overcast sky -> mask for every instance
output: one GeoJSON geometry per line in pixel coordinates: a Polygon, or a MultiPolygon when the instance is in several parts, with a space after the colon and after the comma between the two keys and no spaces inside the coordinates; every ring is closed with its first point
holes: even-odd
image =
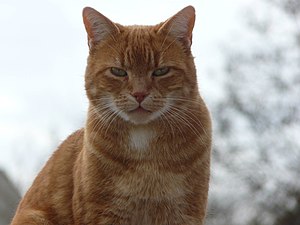
{"type": "Polygon", "coordinates": [[[200,87],[207,101],[218,96],[220,92],[206,72],[210,66],[221,64],[219,44],[230,36],[230,32],[238,27],[239,9],[248,1],[236,0],[153,0],[149,1],[127,0],[94,1],[54,0],[29,0],[25,1],[13,0],[0,0],[0,25],[1,29],[0,40],[0,169],[4,169],[13,179],[16,183],[24,188],[28,186],[39,169],[58,143],[75,130],[83,126],[87,107],[87,101],[84,90],[84,73],[88,51],[85,32],[81,15],[83,7],[88,6],[93,7],[114,21],[125,25],[134,24],[156,24],[165,20],[187,5],[193,5],[196,10],[196,22],[194,32],[192,49],[196,60],[200,87]]]}

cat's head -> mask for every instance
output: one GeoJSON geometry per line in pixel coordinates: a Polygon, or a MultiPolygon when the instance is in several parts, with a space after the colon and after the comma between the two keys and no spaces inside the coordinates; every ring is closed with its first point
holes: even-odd
{"type": "Polygon", "coordinates": [[[197,97],[198,93],[195,68],[190,48],[192,43],[192,34],[195,18],[195,12],[193,6],[188,6],[166,21],[158,25],[152,26],[124,26],[114,23],[94,9],[88,7],[83,10],[83,18],[86,30],[88,34],[88,40],[90,52],[86,72],[86,89],[89,100],[93,110],[107,118],[120,117],[134,124],[145,124],[163,117],[168,117],[171,111],[178,113],[178,105],[187,104],[197,97]]]}

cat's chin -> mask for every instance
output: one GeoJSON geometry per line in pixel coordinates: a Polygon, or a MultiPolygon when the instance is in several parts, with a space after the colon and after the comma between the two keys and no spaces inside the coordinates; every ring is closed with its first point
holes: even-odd
{"type": "Polygon", "coordinates": [[[131,111],[127,112],[127,116],[129,117],[126,119],[136,125],[140,125],[149,123],[151,120],[153,112],[152,114],[152,112],[141,107],[139,107],[131,111]]]}

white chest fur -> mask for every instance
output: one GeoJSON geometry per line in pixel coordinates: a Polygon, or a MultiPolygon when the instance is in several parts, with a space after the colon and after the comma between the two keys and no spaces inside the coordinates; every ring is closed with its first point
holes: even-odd
{"type": "Polygon", "coordinates": [[[138,127],[136,128],[131,130],[129,136],[129,147],[135,150],[143,151],[147,150],[155,135],[154,131],[144,127],[138,127]]]}

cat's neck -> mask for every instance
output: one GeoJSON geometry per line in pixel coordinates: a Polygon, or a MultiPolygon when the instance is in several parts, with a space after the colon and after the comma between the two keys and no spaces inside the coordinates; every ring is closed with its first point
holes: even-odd
{"type": "Polygon", "coordinates": [[[124,148],[137,149],[141,150],[146,149],[149,142],[153,138],[158,134],[157,130],[153,124],[140,125],[136,125],[119,117],[111,118],[108,117],[104,114],[96,113],[92,106],[90,106],[89,109],[87,120],[85,128],[86,132],[86,141],[88,141],[90,145],[97,147],[104,146],[112,148],[122,149],[124,148]]]}
{"type": "MultiPolygon", "coordinates": [[[[87,121],[85,129],[85,140],[86,146],[96,154],[106,154],[110,157],[119,157],[121,161],[125,159],[144,160],[160,160],[160,157],[173,159],[178,154],[174,149],[180,149],[191,146],[201,139],[201,135],[204,135],[202,124],[197,123],[197,117],[185,118],[182,121],[173,119],[169,121],[166,119],[158,120],[142,125],[136,125],[119,117],[114,118],[113,121],[105,121],[105,115],[95,114],[92,108],[90,107],[87,121]]],[[[190,153],[186,150],[186,154],[194,154],[190,153]]]]}

